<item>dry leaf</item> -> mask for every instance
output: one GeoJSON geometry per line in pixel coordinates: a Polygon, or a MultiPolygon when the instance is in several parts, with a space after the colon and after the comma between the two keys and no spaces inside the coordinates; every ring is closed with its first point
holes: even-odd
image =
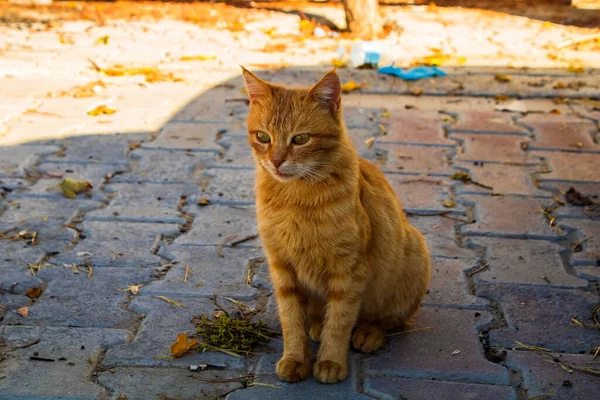
{"type": "Polygon", "coordinates": [[[581,74],[585,72],[585,68],[582,66],[581,66],[572,65],[567,68],[568,72],[574,73],[581,74]]]}
{"type": "Polygon", "coordinates": [[[384,110],[381,115],[381,117],[386,118],[391,116],[391,114],[388,110],[384,110]]]}
{"type": "Polygon", "coordinates": [[[512,81],[512,76],[504,74],[498,74],[495,76],[495,80],[502,83],[506,83],[512,81]]]}
{"type": "Polygon", "coordinates": [[[382,124],[380,124],[382,123],[378,124],[378,128],[379,128],[381,134],[383,135],[387,135],[387,131],[386,127],[382,124]]]}
{"type": "Polygon", "coordinates": [[[503,95],[497,95],[493,98],[497,101],[507,101],[511,99],[509,96],[503,95]]]}
{"type": "Polygon", "coordinates": [[[443,206],[447,208],[451,208],[455,206],[456,205],[454,201],[450,200],[446,200],[443,202],[443,206]]]}
{"type": "Polygon", "coordinates": [[[415,96],[419,96],[423,94],[425,92],[421,89],[412,89],[414,90],[410,90],[410,94],[415,96]]]}
{"type": "Polygon", "coordinates": [[[28,307],[22,307],[16,310],[17,315],[18,314],[25,318],[29,317],[28,316],[28,307]]]}
{"type": "Polygon", "coordinates": [[[109,108],[105,105],[100,105],[95,108],[87,112],[88,115],[93,116],[106,115],[110,115],[116,113],[116,110],[109,108]]]}
{"type": "Polygon", "coordinates": [[[369,149],[372,148],[375,138],[373,137],[370,138],[365,141],[365,143],[369,149]]]}
{"type": "Polygon", "coordinates": [[[457,349],[458,350],[453,351],[452,355],[456,355],[461,353],[461,351],[457,349]]]}
{"type": "Polygon", "coordinates": [[[152,297],[157,298],[165,301],[168,302],[168,303],[178,307],[183,307],[187,308],[187,306],[183,304],[161,295],[162,296],[149,296],[152,297]]]}
{"type": "Polygon", "coordinates": [[[338,68],[342,68],[346,66],[346,61],[339,59],[334,58],[333,60],[332,58],[332,63],[334,67],[338,68]]]}
{"type": "Polygon", "coordinates": [[[182,333],[177,335],[177,339],[171,346],[171,352],[174,357],[180,357],[187,352],[191,350],[198,344],[198,340],[194,338],[189,340],[186,333],[182,333]]]}
{"type": "Polygon", "coordinates": [[[217,56],[213,55],[198,55],[196,56],[182,56],[180,59],[180,61],[200,61],[215,60],[217,56]]]}
{"type": "Polygon", "coordinates": [[[122,289],[118,289],[118,291],[126,292],[127,291],[131,292],[131,294],[135,294],[134,295],[139,293],[139,289],[146,284],[139,284],[137,285],[131,285],[127,287],[122,289]]]}
{"type": "Polygon", "coordinates": [[[206,206],[210,204],[210,200],[208,198],[204,197],[199,201],[198,201],[197,205],[200,206],[206,206]]]}
{"type": "Polygon", "coordinates": [[[38,287],[33,287],[29,289],[28,289],[26,293],[26,294],[29,298],[36,299],[40,297],[42,293],[42,289],[38,287]]]}
{"type": "Polygon", "coordinates": [[[69,178],[65,178],[59,185],[65,197],[72,199],[76,198],[77,194],[84,193],[94,187],[90,183],[86,181],[76,180],[69,178]]]}
{"type": "Polygon", "coordinates": [[[561,111],[558,109],[553,109],[549,111],[549,114],[561,114],[561,111]]]}
{"type": "Polygon", "coordinates": [[[99,45],[100,44],[107,45],[109,41],[109,37],[110,36],[106,35],[99,38],[95,41],[95,44],[99,45]]]}
{"type": "Polygon", "coordinates": [[[357,83],[353,80],[350,81],[346,83],[344,83],[341,87],[341,88],[344,93],[348,93],[352,91],[358,90],[364,87],[366,87],[366,84],[359,84],[357,83]]]}

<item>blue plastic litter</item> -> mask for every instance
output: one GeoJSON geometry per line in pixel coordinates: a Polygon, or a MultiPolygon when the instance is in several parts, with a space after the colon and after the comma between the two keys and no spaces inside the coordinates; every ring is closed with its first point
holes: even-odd
{"type": "Polygon", "coordinates": [[[396,76],[401,78],[405,80],[415,80],[432,77],[441,76],[446,76],[447,74],[439,68],[435,67],[418,67],[411,69],[404,70],[399,67],[394,67],[394,62],[390,66],[378,68],[378,72],[384,74],[396,76]]]}

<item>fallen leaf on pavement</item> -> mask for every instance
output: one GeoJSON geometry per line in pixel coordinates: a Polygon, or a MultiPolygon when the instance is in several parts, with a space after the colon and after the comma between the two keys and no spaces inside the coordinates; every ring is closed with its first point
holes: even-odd
{"type": "Polygon", "coordinates": [[[17,315],[18,314],[25,318],[29,317],[28,316],[28,307],[22,307],[16,310],[17,315]]]}
{"type": "Polygon", "coordinates": [[[180,61],[202,61],[215,60],[217,56],[213,55],[198,55],[194,56],[184,56],[180,57],[180,61]]]}
{"type": "Polygon", "coordinates": [[[109,37],[110,36],[106,35],[99,38],[95,41],[95,44],[99,45],[101,44],[103,45],[107,45],[109,41],[109,37]]]}
{"type": "Polygon", "coordinates": [[[502,83],[506,83],[512,81],[512,76],[504,74],[498,74],[495,76],[495,80],[502,83]]]}
{"type": "Polygon", "coordinates": [[[375,138],[373,137],[370,138],[365,141],[365,143],[369,149],[372,148],[375,138]]]}
{"type": "Polygon", "coordinates": [[[162,300],[168,302],[168,303],[178,307],[183,307],[187,308],[187,306],[183,304],[161,295],[159,296],[149,296],[152,297],[157,298],[162,300]]]}
{"type": "Polygon", "coordinates": [[[180,357],[187,352],[191,350],[198,344],[198,340],[194,338],[193,339],[189,339],[186,333],[178,334],[177,339],[171,346],[171,352],[174,357],[180,357]]]}
{"type": "Polygon", "coordinates": [[[206,206],[210,204],[210,200],[208,198],[204,197],[199,201],[198,201],[197,205],[200,206],[206,206]]]}
{"type": "Polygon", "coordinates": [[[587,206],[595,204],[590,198],[577,191],[574,187],[570,187],[568,191],[566,192],[565,197],[566,201],[571,204],[577,206],[587,206]]]}
{"type": "Polygon", "coordinates": [[[65,178],[59,185],[65,197],[72,199],[76,198],[77,194],[84,193],[93,188],[93,186],[89,182],[80,180],[76,180],[69,178],[65,178]]]}
{"type": "Polygon", "coordinates": [[[364,87],[366,87],[366,84],[359,84],[357,83],[353,80],[350,81],[346,83],[344,83],[341,87],[341,88],[344,93],[348,93],[352,91],[358,90],[364,87]]]}
{"type": "Polygon", "coordinates": [[[346,66],[346,62],[343,60],[334,58],[333,60],[332,58],[332,63],[334,67],[338,68],[342,68],[346,66]]]}
{"type": "Polygon", "coordinates": [[[451,208],[456,206],[455,202],[451,200],[446,200],[443,202],[443,206],[447,208],[451,208]]]}
{"type": "Polygon", "coordinates": [[[137,285],[131,285],[127,287],[122,289],[118,289],[118,291],[124,292],[128,291],[135,295],[139,293],[139,289],[146,284],[139,284],[137,285]]]}
{"type": "Polygon", "coordinates": [[[88,115],[93,116],[106,115],[110,115],[116,113],[116,110],[109,108],[105,105],[100,105],[87,112],[88,115]]]}
{"type": "Polygon", "coordinates": [[[33,287],[29,289],[28,289],[26,293],[26,294],[29,298],[36,299],[40,297],[42,293],[42,289],[38,287],[33,287]]]}

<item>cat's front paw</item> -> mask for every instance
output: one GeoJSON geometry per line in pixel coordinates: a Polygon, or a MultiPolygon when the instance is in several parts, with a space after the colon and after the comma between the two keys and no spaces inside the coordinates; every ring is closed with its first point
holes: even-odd
{"type": "Polygon", "coordinates": [[[276,373],[280,380],[292,383],[297,382],[304,379],[308,376],[309,372],[309,361],[297,360],[288,357],[284,357],[279,360],[276,366],[276,373]]]}
{"type": "Polygon", "coordinates": [[[323,360],[319,361],[314,365],[313,372],[315,379],[322,383],[337,383],[342,381],[346,379],[347,375],[347,364],[341,364],[337,362],[329,360],[323,360]]]}

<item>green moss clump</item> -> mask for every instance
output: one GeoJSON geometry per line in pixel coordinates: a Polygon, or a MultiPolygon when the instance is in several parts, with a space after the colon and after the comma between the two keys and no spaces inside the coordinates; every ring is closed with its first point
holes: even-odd
{"type": "Polygon", "coordinates": [[[249,319],[244,317],[238,318],[233,318],[227,313],[224,312],[216,315],[214,319],[210,319],[206,314],[196,318],[197,324],[196,330],[198,335],[204,340],[199,346],[199,351],[208,350],[212,350],[221,351],[229,354],[241,356],[242,355],[246,356],[258,347],[267,344],[271,338],[278,335],[278,333],[268,329],[262,321],[254,322],[249,319]]]}

